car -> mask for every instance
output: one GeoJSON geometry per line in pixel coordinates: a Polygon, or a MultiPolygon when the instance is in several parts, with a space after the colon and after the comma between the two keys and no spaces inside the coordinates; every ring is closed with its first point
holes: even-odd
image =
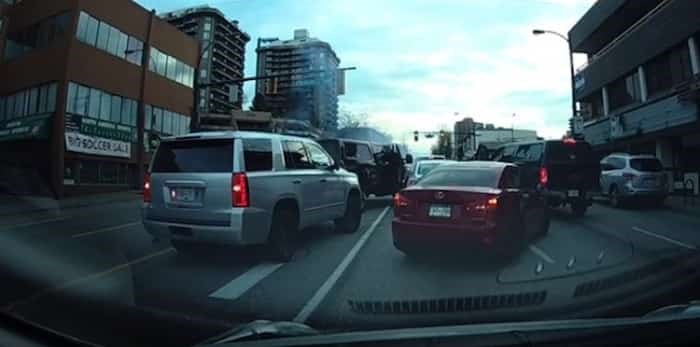
{"type": "Polygon", "coordinates": [[[456,161],[444,160],[423,160],[418,162],[413,166],[412,170],[409,174],[409,178],[407,186],[413,185],[417,183],[419,179],[432,170],[440,165],[448,163],[453,163],[456,161]]]}
{"type": "Polygon", "coordinates": [[[493,152],[491,160],[513,163],[517,164],[523,172],[523,183],[543,192],[546,197],[549,207],[569,206],[574,216],[581,217],[592,204],[592,197],[598,192],[599,166],[591,147],[587,142],[570,138],[560,140],[539,140],[504,144],[493,152]]]}
{"type": "Polygon", "coordinates": [[[600,179],[601,193],[609,197],[612,206],[618,207],[628,201],[635,200],[647,200],[659,205],[663,205],[669,191],[668,177],[664,171],[662,163],[653,155],[641,154],[614,153],[607,156],[600,161],[601,172],[600,179]]]}
{"type": "Polygon", "coordinates": [[[354,233],[360,225],[362,205],[361,189],[356,175],[341,168],[321,146],[312,139],[266,133],[232,131],[228,132],[205,132],[165,138],[161,141],[152,159],[144,185],[142,219],[146,230],[155,237],[169,239],[178,251],[187,252],[189,246],[197,243],[231,245],[267,244],[275,257],[281,260],[289,260],[294,252],[293,238],[299,230],[331,220],[339,232],[354,233]]]}
{"type": "Polygon", "coordinates": [[[339,163],[347,170],[356,174],[358,177],[361,189],[365,197],[370,195],[379,193],[378,189],[380,184],[379,178],[380,176],[379,169],[374,156],[371,143],[364,141],[351,139],[335,138],[320,139],[318,143],[330,154],[334,161],[339,163]]]}
{"type": "Polygon", "coordinates": [[[494,250],[507,255],[514,255],[533,236],[546,234],[549,227],[549,217],[544,196],[539,192],[522,183],[520,168],[514,164],[486,161],[445,163],[431,171],[415,185],[406,188],[394,196],[394,218],[392,222],[393,243],[396,248],[410,256],[433,247],[441,251],[456,247],[459,250],[470,248],[494,250]]]}

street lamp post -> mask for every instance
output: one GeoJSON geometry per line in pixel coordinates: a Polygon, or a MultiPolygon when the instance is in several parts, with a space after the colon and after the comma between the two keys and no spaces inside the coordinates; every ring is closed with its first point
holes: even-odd
{"type": "MultiPolygon", "coordinates": [[[[570,76],[571,88],[571,103],[572,119],[576,116],[577,112],[576,112],[575,89],[575,79],[574,70],[573,53],[571,43],[569,39],[564,35],[558,32],[550,30],[535,29],[531,31],[533,35],[552,34],[562,39],[567,42],[568,47],[569,59],[570,76]]],[[[570,129],[573,135],[574,129],[570,129]]]]}

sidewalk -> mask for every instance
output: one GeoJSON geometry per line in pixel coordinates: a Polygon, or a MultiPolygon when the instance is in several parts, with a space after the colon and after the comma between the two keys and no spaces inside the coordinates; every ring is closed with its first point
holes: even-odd
{"type": "Polygon", "coordinates": [[[134,190],[127,191],[70,197],[61,200],[57,200],[48,197],[32,196],[17,196],[5,194],[0,194],[0,216],[6,216],[32,212],[49,211],[59,211],[72,208],[76,208],[88,206],[103,205],[122,201],[137,200],[141,199],[140,191],[134,190]]]}
{"type": "Polygon", "coordinates": [[[672,195],[667,198],[665,203],[667,207],[677,210],[686,212],[696,214],[700,217],[700,196],[690,196],[684,199],[683,195],[672,195]]]}

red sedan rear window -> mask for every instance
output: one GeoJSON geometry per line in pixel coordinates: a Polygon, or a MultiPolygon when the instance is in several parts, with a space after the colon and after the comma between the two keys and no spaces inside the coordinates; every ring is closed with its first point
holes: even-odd
{"type": "Polygon", "coordinates": [[[419,181],[419,184],[425,186],[464,186],[497,187],[500,175],[498,170],[488,169],[466,168],[437,168],[431,171],[419,181]]]}

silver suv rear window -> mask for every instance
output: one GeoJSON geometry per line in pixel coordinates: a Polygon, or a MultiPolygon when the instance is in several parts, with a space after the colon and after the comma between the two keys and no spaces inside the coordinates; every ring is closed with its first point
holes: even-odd
{"type": "Polygon", "coordinates": [[[155,155],[152,168],[152,172],[173,173],[213,173],[232,172],[233,166],[233,140],[229,139],[214,139],[206,140],[166,141],[161,143],[155,155]]]}

